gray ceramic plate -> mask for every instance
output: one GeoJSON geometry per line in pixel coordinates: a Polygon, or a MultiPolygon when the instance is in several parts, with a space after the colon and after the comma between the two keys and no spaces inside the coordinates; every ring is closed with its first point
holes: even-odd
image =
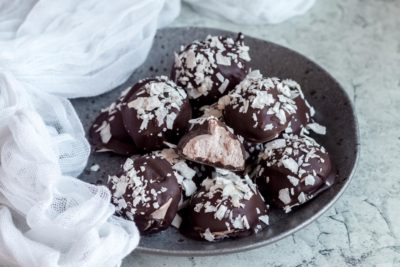
{"type": "MultiPolygon", "coordinates": [[[[252,58],[251,65],[253,69],[260,69],[263,74],[283,78],[292,78],[300,83],[308,100],[315,108],[317,112],[316,119],[327,127],[327,135],[317,139],[327,148],[339,172],[339,179],[332,187],[310,202],[286,215],[279,210],[272,210],[270,218],[271,224],[269,228],[255,235],[240,239],[227,240],[217,243],[190,240],[181,235],[177,230],[171,227],[166,231],[149,236],[142,237],[137,251],[158,254],[192,256],[211,255],[229,253],[252,249],[272,243],[289,235],[308,225],[326,211],[341,195],[349,183],[357,161],[359,147],[358,142],[358,130],[355,114],[348,96],[335,79],[319,66],[303,56],[291,50],[272,43],[253,38],[247,37],[245,41],[250,47],[250,53],[252,58]]],[[[158,75],[168,75],[174,59],[174,51],[178,51],[181,45],[187,44],[196,39],[204,39],[208,34],[236,36],[235,33],[215,29],[195,28],[168,28],[159,31],[156,36],[153,47],[146,62],[136,70],[125,84],[108,93],[97,97],[72,100],[73,104],[82,120],[85,129],[89,128],[101,108],[106,106],[117,98],[121,90],[143,78],[158,75]]],[[[88,167],[97,162],[101,168],[99,172],[93,173],[86,171],[81,175],[81,179],[94,183],[99,180],[106,181],[108,173],[113,173],[123,159],[113,155],[98,153],[91,156],[89,160],[88,167]]]]}

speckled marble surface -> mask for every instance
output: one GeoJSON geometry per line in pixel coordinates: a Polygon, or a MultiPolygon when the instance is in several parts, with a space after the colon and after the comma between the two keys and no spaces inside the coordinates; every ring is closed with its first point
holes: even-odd
{"type": "Polygon", "coordinates": [[[189,8],[183,7],[181,15],[171,26],[193,26],[212,27],[235,31],[241,31],[248,35],[271,41],[296,50],[317,62],[331,73],[344,87],[353,99],[358,116],[361,138],[361,155],[357,172],[350,186],[341,199],[324,215],[306,228],[288,238],[269,246],[246,252],[230,255],[196,258],[159,256],[134,253],[125,259],[122,267],[183,266],[341,266],[400,266],[400,175],[398,169],[400,163],[400,1],[392,0],[319,0],[311,10],[303,16],[294,18],[282,24],[261,26],[243,26],[202,17],[196,14],[189,8]]]}

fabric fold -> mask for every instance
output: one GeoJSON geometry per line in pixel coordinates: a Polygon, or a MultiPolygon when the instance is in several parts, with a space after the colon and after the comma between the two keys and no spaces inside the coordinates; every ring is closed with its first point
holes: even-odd
{"type": "Polygon", "coordinates": [[[110,193],[107,187],[88,184],[76,178],[85,168],[90,151],[81,122],[68,98],[93,96],[103,93],[123,83],[145,59],[151,47],[157,28],[175,18],[179,11],[180,1],[171,1],[163,11],[165,0],[134,1],[128,0],[114,2],[94,0],[84,1],[70,0],[57,3],[47,0],[8,4],[0,0],[0,7],[7,5],[7,9],[0,9],[0,225],[0,263],[12,266],[75,266],[115,266],[139,244],[139,234],[134,222],[124,220],[114,216],[114,207],[110,202],[110,193]],[[18,216],[20,224],[14,221],[18,216]],[[31,9],[26,11],[28,3],[31,9]]]}

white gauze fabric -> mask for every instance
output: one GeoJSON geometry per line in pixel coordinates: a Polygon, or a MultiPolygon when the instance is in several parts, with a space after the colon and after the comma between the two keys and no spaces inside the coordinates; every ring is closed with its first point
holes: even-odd
{"type": "Polygon", "coordinates": [[[311,8],[314,4],[316,0],[234,0],[220,0],[216,1],[212,0],[183,0],[193,7],[198,12],[207,16],[220,18],[221,17],[237,24],[273,24],[280,23],[294,16],[303,14],[311,8]]]}
{"type": "Polygon", "coordinates": [[[64,266],[118,266],[123,258],[138,245],[139,234],[134,223],[113,216],[114,208],[110,203],[110,192],[106,187],[87,184],[75,178],[85,168],[90,150],[81,124],[71,104],[65,97],[71,98],[98,95],[119,85],[143,62],[150,48],[157,28],[168,23],[178,15],[180,7],[180,1],[150,0],[120,0],[116,1],[100,0],[66,0],[62,1],[44,0],[0,0],[0,266],[27,266],[31,267],[64,266]]]}

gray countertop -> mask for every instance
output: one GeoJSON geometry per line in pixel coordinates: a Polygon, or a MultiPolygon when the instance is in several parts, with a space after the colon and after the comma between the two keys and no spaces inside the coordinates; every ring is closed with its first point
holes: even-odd
{"type": "Polygon", "coordinates": [[[330,72],[342,84],[353,100],[358,117],[361,137],[361,155],[357,172],[350,186],[341,199],[326,213],[315,222],[290,237],[269,246],[246,252],[229,255],[197,258],[189,257],[172,257],[142,254],[134,252],[124,261],[123,266],[141,266],[145,267],[160,266],[174,267],[189,266],[347,266],[400,266],[400,175],[398,169],[400,160],[400,1],[390,0],[335,0],[327,1],[319,0],[307,14],[277,25],[253,26],[244,26],[202,17],[193,12],[190,8],[184,6],[181,15],[171,26],[195,26],[219,28],[234,31],[240,31],[248,35],[271,41],[293,49],[305,55],[318,63],[330,72]]]}

